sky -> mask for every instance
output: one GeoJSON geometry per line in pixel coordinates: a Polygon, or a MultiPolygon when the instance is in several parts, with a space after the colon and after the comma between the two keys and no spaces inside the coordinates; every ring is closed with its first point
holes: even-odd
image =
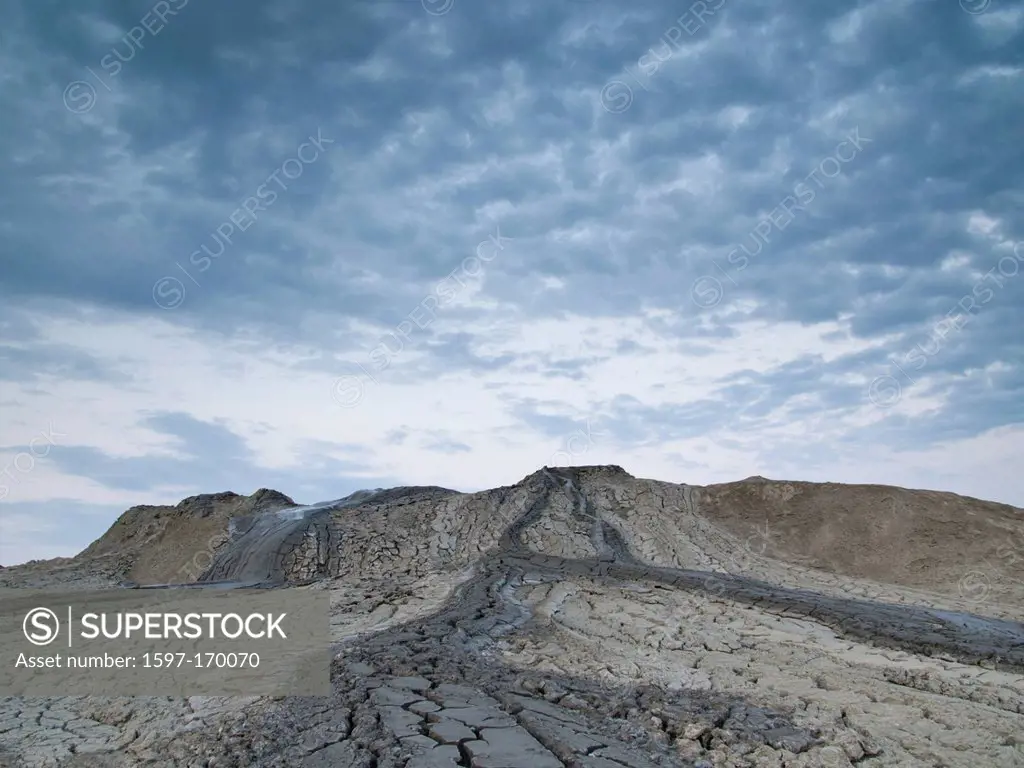
{"type": "Polygon", "coordinates": [[[275,488],[306,504],[365,488],[432,484],[467,491],[512,484],[545,465],[618,464],[637,477],[705,485],[746,478],[873,483],[946,490],[1024,507],[1024,142],[1024,1],[887,0],[834,3],[708,0],[698,2],[391,0],[230,2],[93,0],[58,9],[53,0],[14,0],[0,39],[0,565],[77,553],[135,504],[173,504],[192,494],[275,488]]]}

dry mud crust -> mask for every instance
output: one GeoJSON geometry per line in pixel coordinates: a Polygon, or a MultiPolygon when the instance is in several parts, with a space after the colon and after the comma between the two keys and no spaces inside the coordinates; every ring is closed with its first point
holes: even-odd
{"type": "MultiPolygon", "coordinates": [[[[1008,766],[1024,764],[1016,737],[1022,725],[1019,625],[974,617],[927,609],[878,600],[851,599],[842,580],[737,552],[736,537],[701,518],[694,488],[636,480],[617,468],[544,469],[514,487],[476,494],[455,494],[438,489],[399,489],[382,501],[330,512],[294,529],[271,526],[248,547],[222,553],[227,578],[253,565],[282,577],[319,568],[338,578],[322,585],[337,592],[336,608],[365,618],[333,621],[339,642],[330,698],[267,700],[200,716],[183,729],[184,712],[168,718],[167,731],[108,721],[99,712],[79,716],[69,703],[67,717],[8,717],[4,738],[19,759],[101,725],[110,725],[101,757],[95,740],[64,750],[62,765],[283,766],[464,766],[514,768],[542,765],[619,766],[1008,766]],[[387,593],[374,596],[373,582],[397,574],[387,593]],[[416,599],[441,574],[448,574],[442,588],[416,599]]],[[[879,596],[911,594],[879,584],[879,596]]]]}
{"type": "Polygon", "coordinates": [[[197,755],[217,760],[210,765],[297,766],[404,766],[411,768],[462,766],[528,768],[569,765],[590,768],[647,768],[651,766],[689,766],[695,763],[679,756],[672,743],[678,730],[693,726],[711,742],[715,727],[737,744],[747,738],[751,752],[770,741],[800,750],[815,742],[813,736],[791,726],[786,719],[740,703],[684,696],[673,699],[660,692],[636,693],[629,702],[609,698],[608,691],[580,679],[519,673],[503,664],[458,658],[460,654],[444,654],[451,638],[433,637],[427,629],[412,638],[388,632],[388,654],[370,649],[349,652],[337,671],[332,700],[292,699],[265,703],[251,709],[244,724],[225,727],[217,734],[187,734],[166,745],[149,764],[187,765],[197,755]],[[659,713],[666,725],[653,730],[611,715],[626,707],[659,713]],[[366,655],[384,664],[384,669],[352,658],[366,655]]]}
{"type": "MultiPolygon", "coordinates": [[[[556,673],[567,670],[591,680],[606,680],[610,691],[624,686],[626,691],[655,683],[667,689],[683,689],[735,696],[769,711],[782,712],[798,726],[821,736],[823,765],[845,765],[844,760],[871,765],[928,766],[1011,766],[1024,764],[1024,749],[1019,738],[1024,722],[1024,676],[882,648],[851,639],[809,619],[782,617],[708,594],[643,585],[616,584],[575,577],[559,581],[527,584],[517,590],[518,599],[530,607],[534,620],[547,627],[509,637],[502,659],[517,668],[556,673]]],[[[688,746],[694,759],[710,757],[699,741],[688,746]]]]}
{"type": "MultiPolygon", "coordinates": [[[[687,733],[707,739],[709,747],[727,746],[741,754],[764,750],[799,754],[817,746],[816,735],[793,725],[783,714],[704,692],[633,691],[628,705],[609,696],[607,689],[568,675],[539,675],[513,669],[495,657],[495,641],[529,628],[530,613],[509,597],[523,578],[494,563],[484,563],[480,577],[461,586],[439,613],[342,646],[331,702],[292,699],[265,706],[243,755],[230,758],[270,766],[303,765],[428,766],[432,765],[495,766],[579,765],[607,768],[611,766],[692,765],[679,755],[674,742],[687,733]],[[639,723],[621,718],[631,713],[639,723]]],[[[174,761],[187,760],[191,749],[220,750],[197,736],[197,745],[178,738],[166,748],[174,761]]]]}
{"type": "Polygon", "coordinates": [[[711,593],[720,598],[748,604],[775,615],[812,619],[850,637],[868,640],[875,644],[929,655],[947,654],[959,661],[969,663],[988,661],[996,668],[1024,673],[1024,625],[1015,622],[909,606],[831,597],[806,590],[793,589],[728,574],[587,561],[576,561],[539,554],[529,555],[504,555],[500,560],[506,565],[569,576],[596,577],[609,581],[659,584],[679,589],[711,593]]]}
{"type": "Polygon", "coordinates": [[[56,766],[129,766],[149,756],[156,761],[165,750],[164,744],[180,735],[202,733],[203,740],[215,745],[217,724],[242,715],[257,699],[197,697],[182,699],[163,697],[80,697],[47,698],[0,698],[0,766],[14,768],[52,768],[56,766]]]}
{"type": "MultiPolygon", "coordinates": [[[[699,734],[729,724],[706,738],[729,738],[731,746],[751,752],[761,747],[801,753],[815,744],[815,735],[794,727],[783,715],[703,693],[634,692],[628,706],[609,697],[607,690],[571,676],[538,675],[515,670],[494,657],[495,641],[527,627],[530,612],[509,597],[522,578],[495,563],[484,563],[479,577],[460,586],[439,613],[341,646],[330,700],[294,699],[259,703],[233,719],[227,714],[218,729],[180,733],[166,742],[142,749],[130,743],[106,765],[194,765],[245,766],[418,766],[447,765],[504,766],[573,765],[603,768],[612,766],[689,765],[672,744],[686,727],[698,724],[699,734]],[[608,717],[632,711],[640,722],[608,717]]],[[[97,756],[81,756],[66,765],[98,765],[97,756]]]]}

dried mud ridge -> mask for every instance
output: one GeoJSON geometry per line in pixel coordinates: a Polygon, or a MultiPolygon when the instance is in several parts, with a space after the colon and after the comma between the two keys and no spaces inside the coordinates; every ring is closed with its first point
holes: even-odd
{"type": "MultiPolygon", "coordinates": [[[[537,475],[529,502],[511,511],[501,498],[496,509],[509,522],[496,543],[475,560],[472,577],[457,587],[438,612],[382,630],[337,644],[330,699],[293,697],[255,701],[215,730],[186,731],[160,745],[159,756],[71,754],[60,765],[91,766],[155,765],[229,767],[480,768],[645,768],[652,766],[766,765],[866,765],[885,751],[866,733],[847,728],[830,752],[821,752],[837,735],[798,727],[789,713],[764,709],[740,698],[703,690],[671,690],[649,685],[614,688],[583,677],[526,671],[502,661],[501,641],[523,633],[543,636],[545,629],[517,595],[524,586],[580,578],[603,584],[698,592],[781,616],[809,618],[841,635],[925,655],[936,655],[1016,672],[1024,671],[1024,636],[1021,624],[929,609],[836,597],[718,572],[651,566],[630,550],[625,537],[588,498],[573,471],[546,469],[537,475]],[[568,517],[585,529],[594,558],[539,554],[527,541],[529,531],[556,501],[566,507],[568,517]],[[686,759],[683,742],[735,756],[736,763],[686,759]]],[[[305,515],[244,522],[237,536],[202,577],[202,581],[269,585],[310,572],[310,562],[327,569],[339,548],[325,508],[305,515]]],[[[6,725],[0,718],[0,740],[6,725]]]]}

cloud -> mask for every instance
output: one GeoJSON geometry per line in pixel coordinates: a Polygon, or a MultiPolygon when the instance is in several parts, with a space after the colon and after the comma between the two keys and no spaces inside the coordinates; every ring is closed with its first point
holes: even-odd
{"type": "Polygon", "coordinates": [[[113,505],[80,503],[74,500],[54,498],[43,502],[19,502],[6,504],[0,518],[0,562],[7,564],[21,563],[31,559],[44,559],[75,555],[84,548],[82,542],[90,543],[104,533],[124,508],[113,505]],[[72,526],[67,521],[75,521],[72,526]]]}
{"type": "MultiPolygon", "coordinates": [[[[325,476],[354,476],[368,471],[369,466],[351,458],[343,459],[330,455],[341,453],[352,454],[355,446],[310,440],[296,457],[296,467],[285,474],[261,465],[243,437],[222,424],[202,421],[182,412],[164,412],[150,415],[140,422],[140,427],[169,438],[166,453],[137,456],[119,456],[90,446],[53,444],[46,458],[61,474],[89,478],[109,488],[144,493],[160,487],[185,488],[194,486],[227,490],[229,486],[250,487],[249,494],[258,488],[296,482],[308,492],[320,486],[325,476]]],[[[30,452],[30,445],[8,447],[18,453],[30,452]]]]}
{"type": "MultiPolygon", "coordinates": [[[[920,0],[793,8],[762,1],[624,6],[605,0],[515,5],[383,2],[270,4],[244,12],[186,0],[133,9],[105,0],[57,20],[30,3],[10,11],[0,90],[10,107],[1,154],[0,406],[3,410],[4,505],[33,504],[40,521],[59,519],[69,500],[104,507],[178,499],[190,493],[274,487],[311,502],[361,487],[413,482],[469,489],[513,482],[560,453],[576,463],[614,462],[642,475],[700,483],[763,475],[932,486],[1024,505],[1024,485],[1002,462],[1020,438],[1024,233],[1020,190],[1024,2],[934,7],[920,0]],[[51,423],[68,435],[43,457],[23,451],[51,423]],[[973,476],[962,471],[965,446],[982,446],[995,464],[973,476]],[[596,429],[585,452],[565,447],[589,422],[596,429]]],[[[22,511],[5,530],[13,553],[43,552],[22,511]]],[[[93,529],[70,524],[68,551],[84,548],[93,529]]]]}

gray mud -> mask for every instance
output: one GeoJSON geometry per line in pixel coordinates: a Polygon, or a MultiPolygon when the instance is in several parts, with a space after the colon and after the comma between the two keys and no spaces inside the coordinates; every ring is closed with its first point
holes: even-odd
{"type": "MultiPolygon", "coordinates": [[[[186,732],[163,744],[158,757],[71,755],[61,765],[122,767],[131,765],[292,767],[423,768],[462,766],[469,768],[646,768],[650,766],[711,766],[682,757],[677,747],[685,741],[749,757],[743,765],[779,765],[777,754],[799,756],[828,743],[822,733],[795,724],[792,711],[773,711],[740,697],[699,690],[669,690],[647,684],[617,689],[586,678],[519,669],[501,660],[502,641],[522,633],[543,633],[529,608],[515,596],[523,585],[582,578],[624,587],[640,584],[657,589],[693,591],[781,616],[808,618],[844,636],[927,655],[943,653],[967,664],[985,659],[1009,671],[1024,670],[1024,626],[955,612],[830,596],[725,573],[645,565],[630,549],[622,532],[600,516],[569,470],[545,470],[540,491],[508,524],[496,546],[476,559],[473,577],[458,587],[436,613],[336,645],[330,698],[291,698],[258,701],[219,729],[186,732]],[[522,535],[539,520],[555,494],[565,494],[573,517],[586,529],[596,557],[586,559],[541,554],[528,548],[522,535]]],[[[335,550],[338,542],[323,541],[330,515],[348,507],[342,501],[246,520],[203,577],[205,584],[279,583],[294,572],[288,561],[302,541],[335,550]]],[[[882,750],[868,738],[859,738],[850,754],[867,761],[882,750]]]]}

